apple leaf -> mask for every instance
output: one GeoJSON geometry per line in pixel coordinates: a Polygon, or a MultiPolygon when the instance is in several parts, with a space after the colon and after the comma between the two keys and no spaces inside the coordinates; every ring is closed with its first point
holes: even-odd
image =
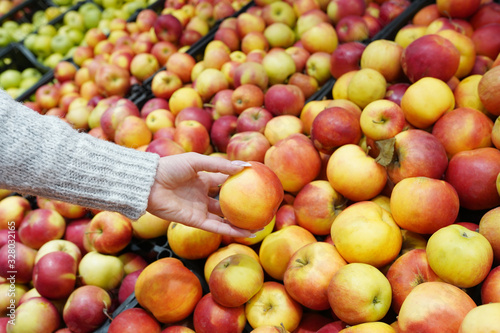
{"type": "Polygon", "coordinates": [[[375,143],[378,148],[380,152],[378,156],[376,157],[375,161],[381,165],[385,167],[391,163],[393,159],[394,155],[395,138],[388,138],[390,139],[380,140],[375,142],[375,143]]]}

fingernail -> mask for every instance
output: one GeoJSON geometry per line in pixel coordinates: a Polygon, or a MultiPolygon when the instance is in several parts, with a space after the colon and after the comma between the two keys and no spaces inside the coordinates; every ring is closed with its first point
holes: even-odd
{"type": "Polygon", "coordinates": [[[231,161],[231,164],[238,166],[249,167],[253,166],[249,163],[244,161],[238,160],[233,160],[235,161],[231,161]]]}

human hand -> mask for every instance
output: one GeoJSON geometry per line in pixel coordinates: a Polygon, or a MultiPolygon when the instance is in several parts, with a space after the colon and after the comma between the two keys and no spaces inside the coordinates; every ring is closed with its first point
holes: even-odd
{"type": "Polygon", "coordinates": [[[252,237],[252,231],[241,229],[234,226],[228,221],[223,218],[218,200],[209,196],[209,192],[217,190],[227,177],[243,170],[244,166],[250,166],[250,164],[240,161],[230,161],[222,158],[193,153],[184,153],[160,158],[156,176],[149,196],[147,212],[169,221],[173,221],[212,232],[237,237],[252,237]]]}

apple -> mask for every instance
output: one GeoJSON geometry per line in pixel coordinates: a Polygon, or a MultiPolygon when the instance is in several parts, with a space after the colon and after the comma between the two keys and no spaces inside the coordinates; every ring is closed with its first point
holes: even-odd
{"type": "Polygon", "coordinates": [[[455,286],[444,282],[433,281],[417,285],[408,295],[402,305],[398,317],[398,325],[401,332],[429,331],[436,330],[443,332],[458,332],[460,325],[467,313],[477,306],[466,292],[455,286]],[[438,313],[446,315],[447,320],[444,322],[435,315],[438,313]]]}
{"type": "Polygon", "coordinates": [[[206,333],[215,331],[220,332],[241,332],[244,330],[246,323],[245,309],[243,305],[235,307],[227,307],[222,305],[216,301],[212,292],[204,295],[197,305],[193,313],[193,325],[196,331],[200,333],[206,333]]]}
{"type": "MultiPolygon", "coordinates": [[[[387,82],[382,74],[376,70],[369,68],[361,68],[360,70],[349,72],[343,75],[344,76],[352,75],[350,79],[347,79],[347,87],[345,99],[347,99],[353,102],[362,109],[375,100],[381,99],[385,96],[387,87],[387,82]]],[[[337,81],[334,86],[332,92],[335,93],[335,87],[339,81],[337,81]]],[[[341,98],[343,97],[333,95],[334,99],[341,98]]]]}
{"type": "MultiPolygon", "coordinates": [[[[270,82],[270,78],[267,73],[267,71],[263,64],[251,61],[249,63],[248,61],[237,66],[234,72],[234,88],[246,83],[254,84],[261,88],[262,90],[266,90],[270,82]]],[[[290,70],[289,73],[295,72],[295,70],[290,70]]]]}
{"type": "Polygon", "coordinates": [[[397,258],[391,265],[387,271],[386,276],[392,287],[392,299],[391,308],[397,313],[399,313],[402,304],[413,288],[422,283],[432,281],[442,281],[440,277],[430,268],[425,249],[413,249],[397,258]]]}
{"type": "Polygon", "coordinates": [[[276,231],[288,226],[293,225],[298,225],[295,214],[294,208],[292,204],[282,204],[278,210],[276,214],[274,230],[276,231]]]}
{"type": "Polygon", "coordinates": [[[329,182],[325,180],[314,180],[307,184],[298,192],[292,205],[296,224],[308,230],[315,235],[321,236],[330,234],[331,226],[337,216],[346,206],[346,200],[341,194],[334,190],[329,182]]]}
{"type": "Polygon", "coordinates": [[[228,46],[231,51],[235,51],[240,49],[240,43],[241,41],[237,32],[235,29],[224,27],[219,27],[215,33],[214,38],[214,40],[219,40],[223,42],[228,46]]]}
{"type": "Polygon", "coordinates": [[[337,29],[328,21],[326,22],[320,22],[301,33],[300,37],[300,41],[302,45],[307,51],[311,53],[320,52],[325,52],[330,54],[335,51],[339,44],[340,40],[337,29]]]}
{"type": "Polygon", "coordinates": [[[307,59],[305,67],[306,74],[316,79],[320,87],[321,86],[328,81],[331,77],[331,72],[330,68],[331,64],[330,61],[331,57],[330,53],[320,51],[316,52],[310,54],[310,55],[307,59]]]}
{"type": "Polygon", "coordinates": [[[384,99],[386,99],[395,103],[399,106],[401,106],[401,100],[404,94],[410,85],[409,83],[400,82],[398,83],[390,84],[387,88],[386,93],[384,99]]]}
{"type": "Polygon", "coordinates": [[[264,163],[267,166],[277,175],[285,191],[294,193],[299,191],[305,185],[317,177],[321,168],[321,159],[319,154],[312,142],[308,137],[301,133],[295,133],[275,143],[266,153],[264,163]]]}
{"type": "Polygon", "coordinates": [[[338,36],[338,42],[343,43],[367,40],[370,34],[367,23],[362,16],[354,15],[349,15],[340,19],[335,26],[336,35],[338,36]]]}
{"type": "Polygon", "coordinates": [[[249,162],[252,166],[235,175],[231,176],[222,184],[219,195],[219,201],[223,215],[234,225],[241,228],[252,230],[259,229],[267,225],[274,217],[284,196],[283,187],[278,177],[269,167],[262,163],[251,161],[253,162],[249,162]],[[255,186],[255,184],[261,184],[264,186],[255,186]],[[250,197],[248,190],[253,194],[250,197]]]}
{"type": "Polygon", "coordinates": [[[128,245],[132,238],[133,232],[131,221],[121,214],[109,211],[102,211],[95,215],[87,225],[86,227],[84,241],[84,246],[87,251],[97,251],[103,254],[115,254],[124,249],[128,245]]]}
{"type": "Polygon", "coordinates": [[[172,53],[168,59],[165,65],[166,70],[174,73],[178,75],[181,79],[183,83],[187,83],[191,82],[191,74],[192,70],[196,63],[196,61],[193,56],[187,53],[177,51],[172,53]]]}
{"type": "Polygon", "coordinates": [[[267,138],[262,133],[255,131],[247,131],[234,134],[230,139],[226,149],[227,155],[230,160],[254,161],[262,163],[264,162],[264,158],[267,151],[271,146],[267,138]]]}
{"type": "Polygon", "coordinates": [[[36,89],[35,94],[35,98],[40,107],[45,111],[57,106],[60,100],[61,94],[58,88],[52,84],[48,83],[48,84],[43,85],[36,89]]]}
{"type": "Polygon", "coordinates": [[[0,297],[1,315],[8,320],[5,322],[0,322],[0,325],[4,325],[2,328],[5,333],[5,328],[8,321],[15,321],[16,308],[29,298],[34,297],[40,296],[34,288],[30,289],[25,285],[18,283],[14,283],[13,281],[16,277],[11,277],[9,280],[5,279],[2,281],[6,281],[0,284],[1,298],[0,297]]]}
{"type": "Polygon", "coordinates": [[[258,263],[260,259],[258,255],[250,246],[238,243],[231,243],[221,247],[207,257],[204,264],[204,276],[206,281],[208,282],[210,278],[212,272],[215,266],[222,260],[232,255],[237,254],[244,254],[254,258],[258,263]]]}
{"type": "Polygon", "coordinates": [[[155,73],[151,82],[151,89],[155,97],[164,99],[168,100],[170,98],[174,91],[182,87],[183,83],[178,75],[172,72],[165,70],[155,73]]]}
{"type": "Polygon", "coordinates": [[[305,12],[301,15],[297,17],[295,29],[297,33],[297,37],[300,38],[304,32],[322,22],[330,23],[330,19],[325,11],[318,8],[313,8],[305,12]]]}
{"type": "Polygon", "coordinates": [[[157,109],[161,109],[170,110],[169,105],[167,100],[163,98],[154,97],[145,102],[144,104],[140,109],[140,116],[143,118],[147,118],[150,112],[151,112],[157,109]]]}
{"type": "Polygon", "coordinates": [[[403,111],[399,105],[391,100],[381,100],[373,101],[364,108],[359,121],[360,127],[364,135],[374,140],[383,140],[392,138],[403,130],[406,125],[405,117],[403,111]]]}
{"type": "Polygon", "coordinates": [[[128,274],[124,277],[120,285],[118,292],[118,302],[119,304],[123,304],[127,299],[134,291],[136,282],[138,277],[141,273],[143,269],[139,269],[128,274]]]}
{"type": "Polygon", "coordinates": [[[207,102],[219,91],[224,90],[229,88],[229,83],[225,76],[220,70],[213,68],[206,68],[201,71],[193,85],[194,89],[199,95],[203,101],[207,102]]]}
{"type": "Polygon", "coordinates": [[[432,129],[432,134],[438,138],[445,148],[449,158],[461,151],[470,150],[477,148],[492,147],[491,136],[493,125],[493,121],[482,112],[472,108],[464,107],[460,107],[448,112],[436,121],[432,129]],[[456,137],[456,132],[460,128],[460,137],[456,137]],[[469,123],[473,128],[467,129],[469,123]]]}
{"type": "Polygon", "coordinates": [[[0,200],[0,229],[9,229],[9,226],[16,228],[18,228],[27,213],[31,210],[31,206],[29,201],[25,198],[21,196],[17,195],[11,195],[0,200]]]}
{"type": "Polygon", "coordinates": [[[108,292],[100,287],[90,285],[88,286],[81,286],[75,289],[68,298],[64,306],[62,316],[65,324],[71,331],[88,332],[92,332],[101,326],[106,321],[108,313],[107,311],[111,308],[111,298],[108,292]]]}
{"type": "Polygon", "coordinates": [[[262,242],[259,251],[259,256],[261,264],[267,274],[273,278],[282,281],[290,259],[297,250],[303,246],[317,241],[313,234],[306,229],[297,225],[293,225],[273,232],[266,236],[262,242]]]}
{"type": "Polygon", "coordinates": [[[51,240],[58,239],[62,239],[66,225],[65,219],[55,210],[37,208],[31,211],[24,217],[18,229],[19,239],[26,245],[37,250],[45,243],[51,240]]]}
{"type": "Polygon", "coordinates": [[[445,180],[453,186],[456,190],[460,199],[460,203],[462,207],[473,210],[490,209],[496,207],[500,202],[500,198],[496,186],[496,181],[499,171],[500,152],[497,148],[487,147],[485,148],[478,148],[468,151],[463,151],[456,154],[450,159],[445,175],[445,180]]]}
{"type": "Polygon", "coordinates": [[[205,127],[199,122],[195,120],[184,120],[176,125],[176,129],[174,133],[174,141],[180,145],[186,152],[196,152],[202,154],[207,150],[210,145],[210,137],[209,133],[205,127]]]}
{"type": "Polygon", "coordinates": [[[43,256],[49,253],[56,252],[65,252],[69,254],[74,260],[77,265],[81,261],[82,254],[78,246],[70,241],[62,239],[53,240],[48,242],[41,246],[39,250],[37,251],[34,263],[36,264],[43,256]]]}
{"type": "Polygon", "coordinates": [[[348,199],[355,201],[362,201],[371,199],[380,194],[387,182],[387,176],[385,168],[370,156],[366,154],[362,148],[356,144],[344,144],[334,151],[328,160],[326,170],[327,179],[335,190],[348,199]]]}
{"type": "Polygon", "coordinates": [[[386,315],[390,308],[392,295],[391,286],[387,278],[376,268],[371,265],[357,262],[359,263],[350,263],[339,268],[330,280],[327,290],[328,301],[335,315],[344,322],[350,325],[355,325],[367,322],[372,322],[381,320],[386,315]]]}
{"type": "Polygon", "coordinates": [[[153,133],[151,131],[148,127],[145,120],[139,116],[129,115],[124,118],[118,125],[115,132],[114,136],[114,140],[116,144],[127,147],[132,148],[137,148],[143,146],[145,146],[151,142],[153,133]]]}
{"type": "Polygon", "coordinates": [[[102,64],[98,69],[95,78],[95,83],[96,83],[100,93],[106,96],[118,95],[119,96],[125,96],[128,92],[130,88],[130,73],[126,70],[118,66],[111,64],[102,64]]]}
{"type": "Polygon", "coordinates": [[[237,118],[236,130],[237,132],[254,131],[264,133],[267,124],[273,117],[272,113],[263,107],[258,106],[247,108],[241,112],[237,118]]]}
{"type": "MultiPolygon", "coordinates": [[[[499,231],[497,227],[498,221],[496,217],[500,210],[496,207],[487,211],[480,219],[479,224],[478,232],[482,235],[487,238],[493,249],[495,261],[499,261],[500,255],[500,242],[499,231]]],[[[498,177],[497,180],[498,183],[498,177]]]]}
{"type": "Polygon", "coordinates": [[[173,43],[166,41],[157,41],[152,47],[150,51],[151,54],[156,57],[157,60],[160,66],[163,67],[165,66],[170,56],[176,52],[178,51],[177,46],[173,43]]]}
{"type": "Polygon", "coordinates": [[[271,52],[267,52],[262,61],[262,65],[269,80],[271,87],[278,84],[284,84],[291,75],[296,72],[295,62],[294,61],[290,54],[285,51],[285,49],[278,48],[271,52]]]}
{"type": "Polygon", "coordinates": [[[151,132],[154,135],[159,129],[164,128],[174,128],[175,126],[176,117],[168,110],[164,109],[157,109],[152,111],[146,116],[145,121],[147,127],[151,132]]]}
{"type": "Polygon", "coordinates": [[[305,104],[305,98],[303,92],[298,86],[287,84],[273,84],[266,92],[264,96],[264,107],[274,115],[276,116],[281,115],[290,115],[299,116],[305,104]]]}
{"type": "Polygon", "coordinates": [[[71,242],[77,246],[83,256],[87,252],[83,244],[85,235],[86,226],[90,222],[91,218],[83,218],[81,219],[77,219],[70,221],[67,223],[63,239],[71,242]]]}
{"type": "Polygon", "coordinates": [[[401,79],[403,75],[403,71],[400,60],[404,49],[398,43],[391,41],[382,39],[380,40],[375,40],[366,46],[361,55],[360,64],[360,68],[371,68],[377,70],[383,75],[387,82],[395,82],[401,79]]]}
{"type": "Polygon", "coordinates": [[[456,47],[446,38],[436,34],[430,34],[418,38],[408,45],[403,51],[401,57],[401,65],[405,74],[411,82],[416,82],[424,77],[431,77],[439,79],[445,82],[449,80],[456,72],[459,67],[460,58],[460,54],[456,47]]]}
{"type": "Polygon", "coordinates": [[[207,106],[211,108],[213,121],[219,118],[223,116],[230,115],[236,115],[232,102],[232,94],[235,89],[229,88],[230,89],[225,89],[217,92],[212,98],[210,102],[207,106]]]}
{"type": "Polygon", "coordinates": [[[296,73],[303,73],[303,71],[306,67],[307,60],[311,54],[311,53],[302,47],[296,46],[292,46],[285,49],[286,53],[290,54],[290,55],[294,61],[296,68],[296,73]]]}
{"type": "Polygon", "coordinates": [[[238,118],[234,115],[224,115],[214,121],[210,133],[210,138],[212,143],[217,151],[225,153],[227,150],[227,146],[231,137],[237,132],[237,122],[238,118]]]}
{"type": "Polygon", "coordinates": [[[118,257],[123,264],[123,267],[125,275],[127,275],[138,270],[141,270],[145,268],[148,264],[144,258],[142,256],[135,252],[123,252],[123,253],[118,256],[118,257]]]}
{"type": "Polygon", "coordinates": [[[55,251],[46,254],[38,260],[33,269],[33,284],[41,296],[51,299],[62,299],[68,297],[75,288],[77,268],[77,262],[71,255],[63,251],[55,251]]]}
{"type": "Polygon", "coordinates": [[[318,150],[323,153],[330,154],[339,147],[348,144],[357,144],[361,138],[362,134],[360,124],[360,118],[356,116],[351,112],[344,108],[340,107],[329,107],[331,108],[326,108],[315,117],[311,127],[311,139],[318,150]]]}
{"type": "Polygon", "coordinates": [[[266,325],[283,326],[286,331],[293,331],[299,325],[303,312],[302,306],[292,298],[287,292],[283,284],[275,281],[266,281],[256,295],[249,300],[245,306],[245,312],[247,320],[250,325],[253,329],[266,325]]]}
{"type": "Polygon", "coordinates": [[[246,303],[261,289],[264,282],[264,271],[258,260],[253,257],[246,254],[239,253],[231,255],[223,259],[213,268],[208,283],[213,300],[217,303],[223,306],[233,308],[242,306],[246,303]]]}
{"type": "Polygon", "coordinates": [[[369,264],[376,267],[382,267],[393,261],[398,255],[401,249],[402,243],[402,236],[399,227],[393,219],[391,214],[374,202],[370,201],[359,201],[345,208],[337,217],[331,228],[331,234],[332,240],[340,254],[348,263],[359,262],[369,264]],[[353,224],[353,220],[358,222],[353,224]]]}
{"type": "Polygon", "coordinates": [[[234,112],[239,115],[246,109],[253,107],[262,107],[264,103],[264,99],[265,95],[261,88],[253,84],[242,84],[234,89],[231,98],[234,112]]]}
{"type": "Polygon", "coordinates": [[[174,253],[179,257],[185,259],[193,260],[206,258],[220,247],[222,235],[218,234],[201,229],[175,222],[171,222],[167,230],[167,238],[169,242],[169,246],[174,253]]]}
{"type": "Polygon", "coordinates": [[[426,251],[429,264],[433,271],[443,280],[460,288],[470,288],[475,286],[482,282],[491,270],[493,259],[493,251],[491,246],[487,239],[481,234],[456,224],[453,224],[442,228],[433,233],[429,239],[426,247],[426,251]],[[468,268],[464,270],[465,264],[468,268]]]}
{"type": "Polygon", "coordinates": [[[67,61],[62,61],[58,63],[54,69],[54,77],[58,82],[62,83],[71,80],[73,80],[76,73],[77,69],[71,62],[67,61]]]}
{"type": "Polygon", "coordinates": [[[158,40],[174,43],[178,42],[181,36],[183,29],[182,23],[172,14],[164,14],[158,16],[153,25],[154,32],[158,40]]]}
{"type": "Polygon", "coordinates": [[[141,332],[146,333],[161,333],[161,328],[159,322],[151,315],[143,309],[139,308],[130,308],[124,310],[114,317],[107,331],[111,333],[116,332],[123,332],[127,330],[132,330],[139,333],[141,332]]]}
{"type": "Polygon", "coordinates": [[[403,229],[422,234],[433,234],[438,230],[454,223],[459,213],[460,203],[458,194],[454,187],[449,183],[439,179],[424,177],[408,177],[398,182],[394,187],[391,194],[390,204],[392,216],[398,225],[403,229]],[[407,197],[411,193],[411,200],[407,197]],[[421,207],[426,207],[423,211],[421,207]]]}
{"type": "Polygon", "coordinates": [[[285,139],[289,137],[294,134],[299,134],[303,133],[303,123],[297,116],[288,114],[282,114],[274,117],[268,121],[264,129],[264,134],[271,144],[272,145],[277,144],[280,140],[285,139]]]}
{"type": "Polygon", "coordinates": [[[112,290],[118,287],[124,275],[124,269],[122,261],[117,257],[112,255],[102,254],[96,251],[92,251],[85,254],[82,258],[78,266],[79,278],[82,285],[90,285],[99,287],[105,290],[112,290]]]}
{"type": "Polygon", "coordinates": [[[277,2],[272,2],[262,7],[262,15],[268,27],[270,24],[280,22],[288,25],[288,26],[293,28],[295,26],[297,17],[292,6],[288,3],[279,1],[277,2]]]}
{"type": "MultiPolygon", "coordinates": [[[[312,96],[317,92],[319,87],[318,80],[314,77],[310,75],[304,73],[296,72],[288,79],[288,84],[297,86],[301,89],[305,99],[309,99],[312,96]]],[[[311,64],[311,68],[315,68],[311,64]]],[[[328,71],[328,77],[330,74],[328,71]]],[[[314,70],[316,69],[311,69],[314,70]]]]}
{"type": "Polygon", "coordinates": [[[0,264],[0,277],[5,279],[12,278],[12,269],[11,264],[12,252],[15,252],[15,270],[17,271],[15,275],[15,283],[19,284],[28,283],[32,280],[32,274],[37,250],[31,248],[19,241],[13,242],[11,236],[9,242],[0,248],[0,258],[3,260],[0,264]]]}
{"type": "Polygon", "coordinates": [[[259,32],[263,32],[266,26],[264,19],[260,16],[246,12],[237,16],[236,23],[236,28],[240,38],[242,38],[249,33],[255,31],[259,32]]]}
{"type": "Polygon", "coordinates": [[[452,18],[467,18],[474,14],[480,7],[481,1],[477,0],[469,1],[465,2],[457,0],[438,0],[436,2],[439,13],[443,15],[447,15],[452,18]]]}
{"type": "Polygon", "coordinates": [[[458,332],[463,333],[471,332],[484,331],[490,330],[493,331],[497,329],[497,325],[494,318],[496,318],[500,313],[500,304],[496,303],[489,304],[482,304],[468,312],[461,324],[458,332]]]}
{"type": "Polygon", "coordinates": [[[421,176],[438,179],[441,179],[448,167],[448,160],[445,149],[438,139],[430,133],[417,129],[411,129],[395,134],[393,148],[389,148],[389,152],[393,149],[393,155],[390,153],[391,160],[386,167],[388,176],[392,183],[396,184],[404,178],[421,176]]]}
{"type": "Polygon", "coordinates": [[[352,2],[344,0],[334,0],[328,2],[327,9],[326,11],[331,21],[336,25],[340,20],[342,18],[350,15],[361,16],[365,13],[366,5],[365,1],[361,1],[357,0],[352,2]]]}
{"type": "Polygon", "coordinates": [[[162,323],[166,323],[170,324],[178,322],[186,318],[193,313],[196,305],[200,300],[202,296],[202,289],[200,281],[197,276],[186,267],[180,260],[173,258],[164,258],[156,261],[146,267],[139,276],[135,285],[135,295],[138,302],[143,308],[153,314],[156,319],[162,323]]]}
{"type": "Polygon", "coordinates": [[[491,269],[487,276],[483,281],[481,287],[481,298],[482,304],[498,303],[500,297],[498,292],[500,288],[499,280],[500,274],[500,265],[491,269]]]}
{"type": "Polygon", "coordinates": [[[484,74],[480,80],[478,86],[477,90],[479,98],[481,102],[484,106],[487,111],[493,115],[500,115],[500,104],[499,99],[495,96],[494,92],[500,84],[500,80],[498,80],[498,73],[500,73],[500,66],[495,66],[484,74]]]}
{"type": "Polygon", "coordinates": [[[245,54],[249,54],[253,52],[261,51],[265,53],[269,50],[269,42],[263,32],[257,31],[251,31],[241,38],[240,47],[241,51],[245,54]]]}
{"type": "Polygon", "coordinates": [[[298,249],[291,257],[283,278],[283,283],[290,296],[301,304],[309,309],[316,310],[325,310],[330,308],[327,291],[329,283],[337,271],[347,263],[340,255],[333,245],[325,242],[313,242],[298,249]]]}
{"type": "Polygon", "coordinates": [[[34,297],[24,302],[18,306],[15,312],[15,320],[7,322],[6,331],[14,333],[21,332],[40,332],[44,331],[48,332],[52,332],[58,329],[61,323],[60,316],[55,306],[47,299],[43,297],[34,297]]]}

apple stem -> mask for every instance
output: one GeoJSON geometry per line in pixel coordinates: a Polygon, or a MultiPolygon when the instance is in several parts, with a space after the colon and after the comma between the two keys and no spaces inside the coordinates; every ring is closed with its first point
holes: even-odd
{"type": "Polygon", "coordinates": [[[215,105],[210,103],[205,103],[204,102],[203,107],[208,107],[212,108],[216,106],[215,105]]]}

